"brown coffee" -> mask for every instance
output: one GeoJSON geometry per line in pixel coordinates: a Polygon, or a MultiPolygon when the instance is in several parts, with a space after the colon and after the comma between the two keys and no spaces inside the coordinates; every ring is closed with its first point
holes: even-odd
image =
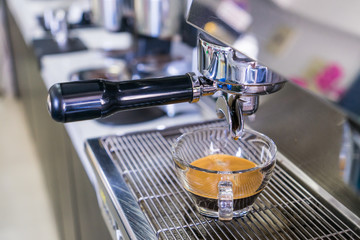
{"type": "MultiPolygon", "coordinates": [[[[234,211],[239,210],[252,205],[258,194],[261,192],[260,188],[263,178],[263,176],[258,169],[247,172],[239,173],[220,174],[201,171],[190,168],[186,174],[187,189],[191,194],[198,207],[214,211],[218,211],[218,185],[219,181],[231,181],[233,186],[233,194],[234,202],[233,200],[234,211]]],[[[202,169],[223,172],[230,172],[249,169],[256,167],[256,164],[246,159],[228,155],[220,154],[215,154],[197,160],[191,163],[191,165],[202,169]]]]}

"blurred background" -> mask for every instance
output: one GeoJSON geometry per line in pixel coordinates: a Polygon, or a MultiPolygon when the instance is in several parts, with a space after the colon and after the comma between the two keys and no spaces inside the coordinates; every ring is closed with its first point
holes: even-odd
{"type": "MultiPolygon", "coordinates": [[[[184,21],[193,0],[179,0],[182,12],[174,12],[165,19],[155,18],[160,22],[178,26],[155,30],[145,25],[162,13],[151,7],[154,1],[126,0],[120,1],[70,0],[0,0],[0,194],[0,239],[107,239],[108,234],[99,209],[90,206],[97,205],[98,198],[92,191],[94,184],[91,171],[83,145],[87,138],[153,129],[161,129],[179,124],[217,120],[213,99],[207,100],[195,106],[184,105],[163,107],[102,120],[91,120],[83,123],[55,124],[47,113],[47,92],[51,85],[61,82],[102,78],[119,81],[123,80],[177,75],[192,71],[197,72],[197,34],[202,30],[215,36],[221,35],[226,43],[283,76],[296,86],[340,112],[342,117],[322,115],[322,121],[332,118],[341,126],[345,120],[350,123],[334,142],[342,142],[336,162],[332,162],[340,179],[349,187],[356,200],[351,203],[355,207],[359,200],[360,176],[360,136],[358,132],[360,120],[360,1],[350,1],[258,0],[209,1],[208,11],[217,15],[227,27],[223,28],[217,22],[195,28],[184,21]],[[234,22],[241,22],[240,26],[234,27],[234,22]],[[95,234],[89,230],[99,227],[95,234]],[[211,10],[216,4],[217,10],[211,10]]],[[[291,128],[307,128],[302,125],[292,125],[291,128]]],[[[285,104],[291,96],[280,101],[285,104]]],[[[328,129],[321,133],[325,138],[328,129]]],[[[292,108],[298,107],[296,101],[292,108]]],[[[318,108],[312,112],[321,112],[318,108]]],[[[261,113],[255,117],[261,119],[261,113]]]]}

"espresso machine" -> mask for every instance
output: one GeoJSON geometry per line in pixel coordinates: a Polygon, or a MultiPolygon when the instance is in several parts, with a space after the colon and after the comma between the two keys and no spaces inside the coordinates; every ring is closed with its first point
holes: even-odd
{"type": "MultiPolygon", "coordinates": [[[[311,34],[294,37],[296,28],[304,30],[307,26],[313,34],[321,28],[323,37],[339,32],[313,19],[309,19],[282,1],[246,0],[193,0],[187,18],[188,23],[200,31],[197,40],[197,70],[182,75],[115,82],[100,79],[96,80],[55,84],[49,89],[48,108],[53,119],[64,123],[105,117],[120,111],[184,102],[195,103],[204,97],[216,94],[217,98],[214,109],[220,119],[224,120],[175,127],[167,129],[90,139],[84,144],[97,179],[95,188],[105,220],[114,239],[342,239],[360,239],[359,199],[355,190],[349,186],[338,167],[340,159],[347,159],[345,169],[357,169],[356,150],[353,139],[359,126],[358,122],[328,102],[286,80],[296,73],[293,66],[287,62],[286,57],[300,60],[319,50],[333,48],[315,40],[311,34]],[[200,216],[193,208],[190,197],[182,189],[174,175],[171,160],[171,145],[180,134],[201,127],[224,125],[228,126],[233,138],[239,138],[245,125],[271,137],[278,146],[277,165],[274,171],[274,177],[250,214],[226,223],[200,216]],[[275,25],[281,28],[274,33],[268,31],[275,25]],[[254,39],[252,46],[248,46],[248,38],[254,39]],[[252,47],[257,49],[258,54],[253,54],[252,47]],[[260,95],[264,101],[260,104],[260,95]]],[[[176,0],[155,1],[166,9],[171,9],[176,0]]],[[[350,44],[357,42],[358,38],[344,34],[344,43],[350,44]]],[[[340,51],[351,54],[345,44],[333,51],[336,56],[340,51]]],[[[134,22],[140,31],[149,30],[141,24],[150,22],[134,22]]],[[[134,5],[134,9],[143,8],[145,4],[134,5]]]]}

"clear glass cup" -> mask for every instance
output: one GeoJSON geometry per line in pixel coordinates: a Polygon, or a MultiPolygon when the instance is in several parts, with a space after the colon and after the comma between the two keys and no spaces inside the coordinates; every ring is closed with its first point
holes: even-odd
{"type": "Polygon", "coordinates": [[[238,217],[242,216],[250,211],[255,200],[267,184],[271,177],[272,171],[276,162],[276,155],[277,149],[275,143],[268,137],[262,134],[252,130],[244,129],[242,136],[236,140],[232,138],[227,127],[219,127],[197,130],[182,135],[176,140],[172,151],[176,174],[182,185],[190,194],[194,201],[196,209],[203,215],[210,217],[216,217],[222,220],[230,220],[234,217],[238,217]]]}

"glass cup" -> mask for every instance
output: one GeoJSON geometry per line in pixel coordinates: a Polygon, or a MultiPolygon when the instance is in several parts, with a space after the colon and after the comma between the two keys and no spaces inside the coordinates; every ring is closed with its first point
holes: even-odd
{"type": "Polygon", "coordinates": [[[247,213],[251,210],[253,203],[269,181],[276,162],[276,155],[277,149],[275,143],[268,137],[262,134],[252,130],[244,129],[241,137],[236,140],[232,138],[227,127],[219,127],[197,130],[181,135],[176,141],[172,151],[176,174],[182,185],[189,193],[194,201],[196,209],[203,215],[210,217],[216,217],[223,221],[230,220],[234,217],[239,217],[247,213]]]}

